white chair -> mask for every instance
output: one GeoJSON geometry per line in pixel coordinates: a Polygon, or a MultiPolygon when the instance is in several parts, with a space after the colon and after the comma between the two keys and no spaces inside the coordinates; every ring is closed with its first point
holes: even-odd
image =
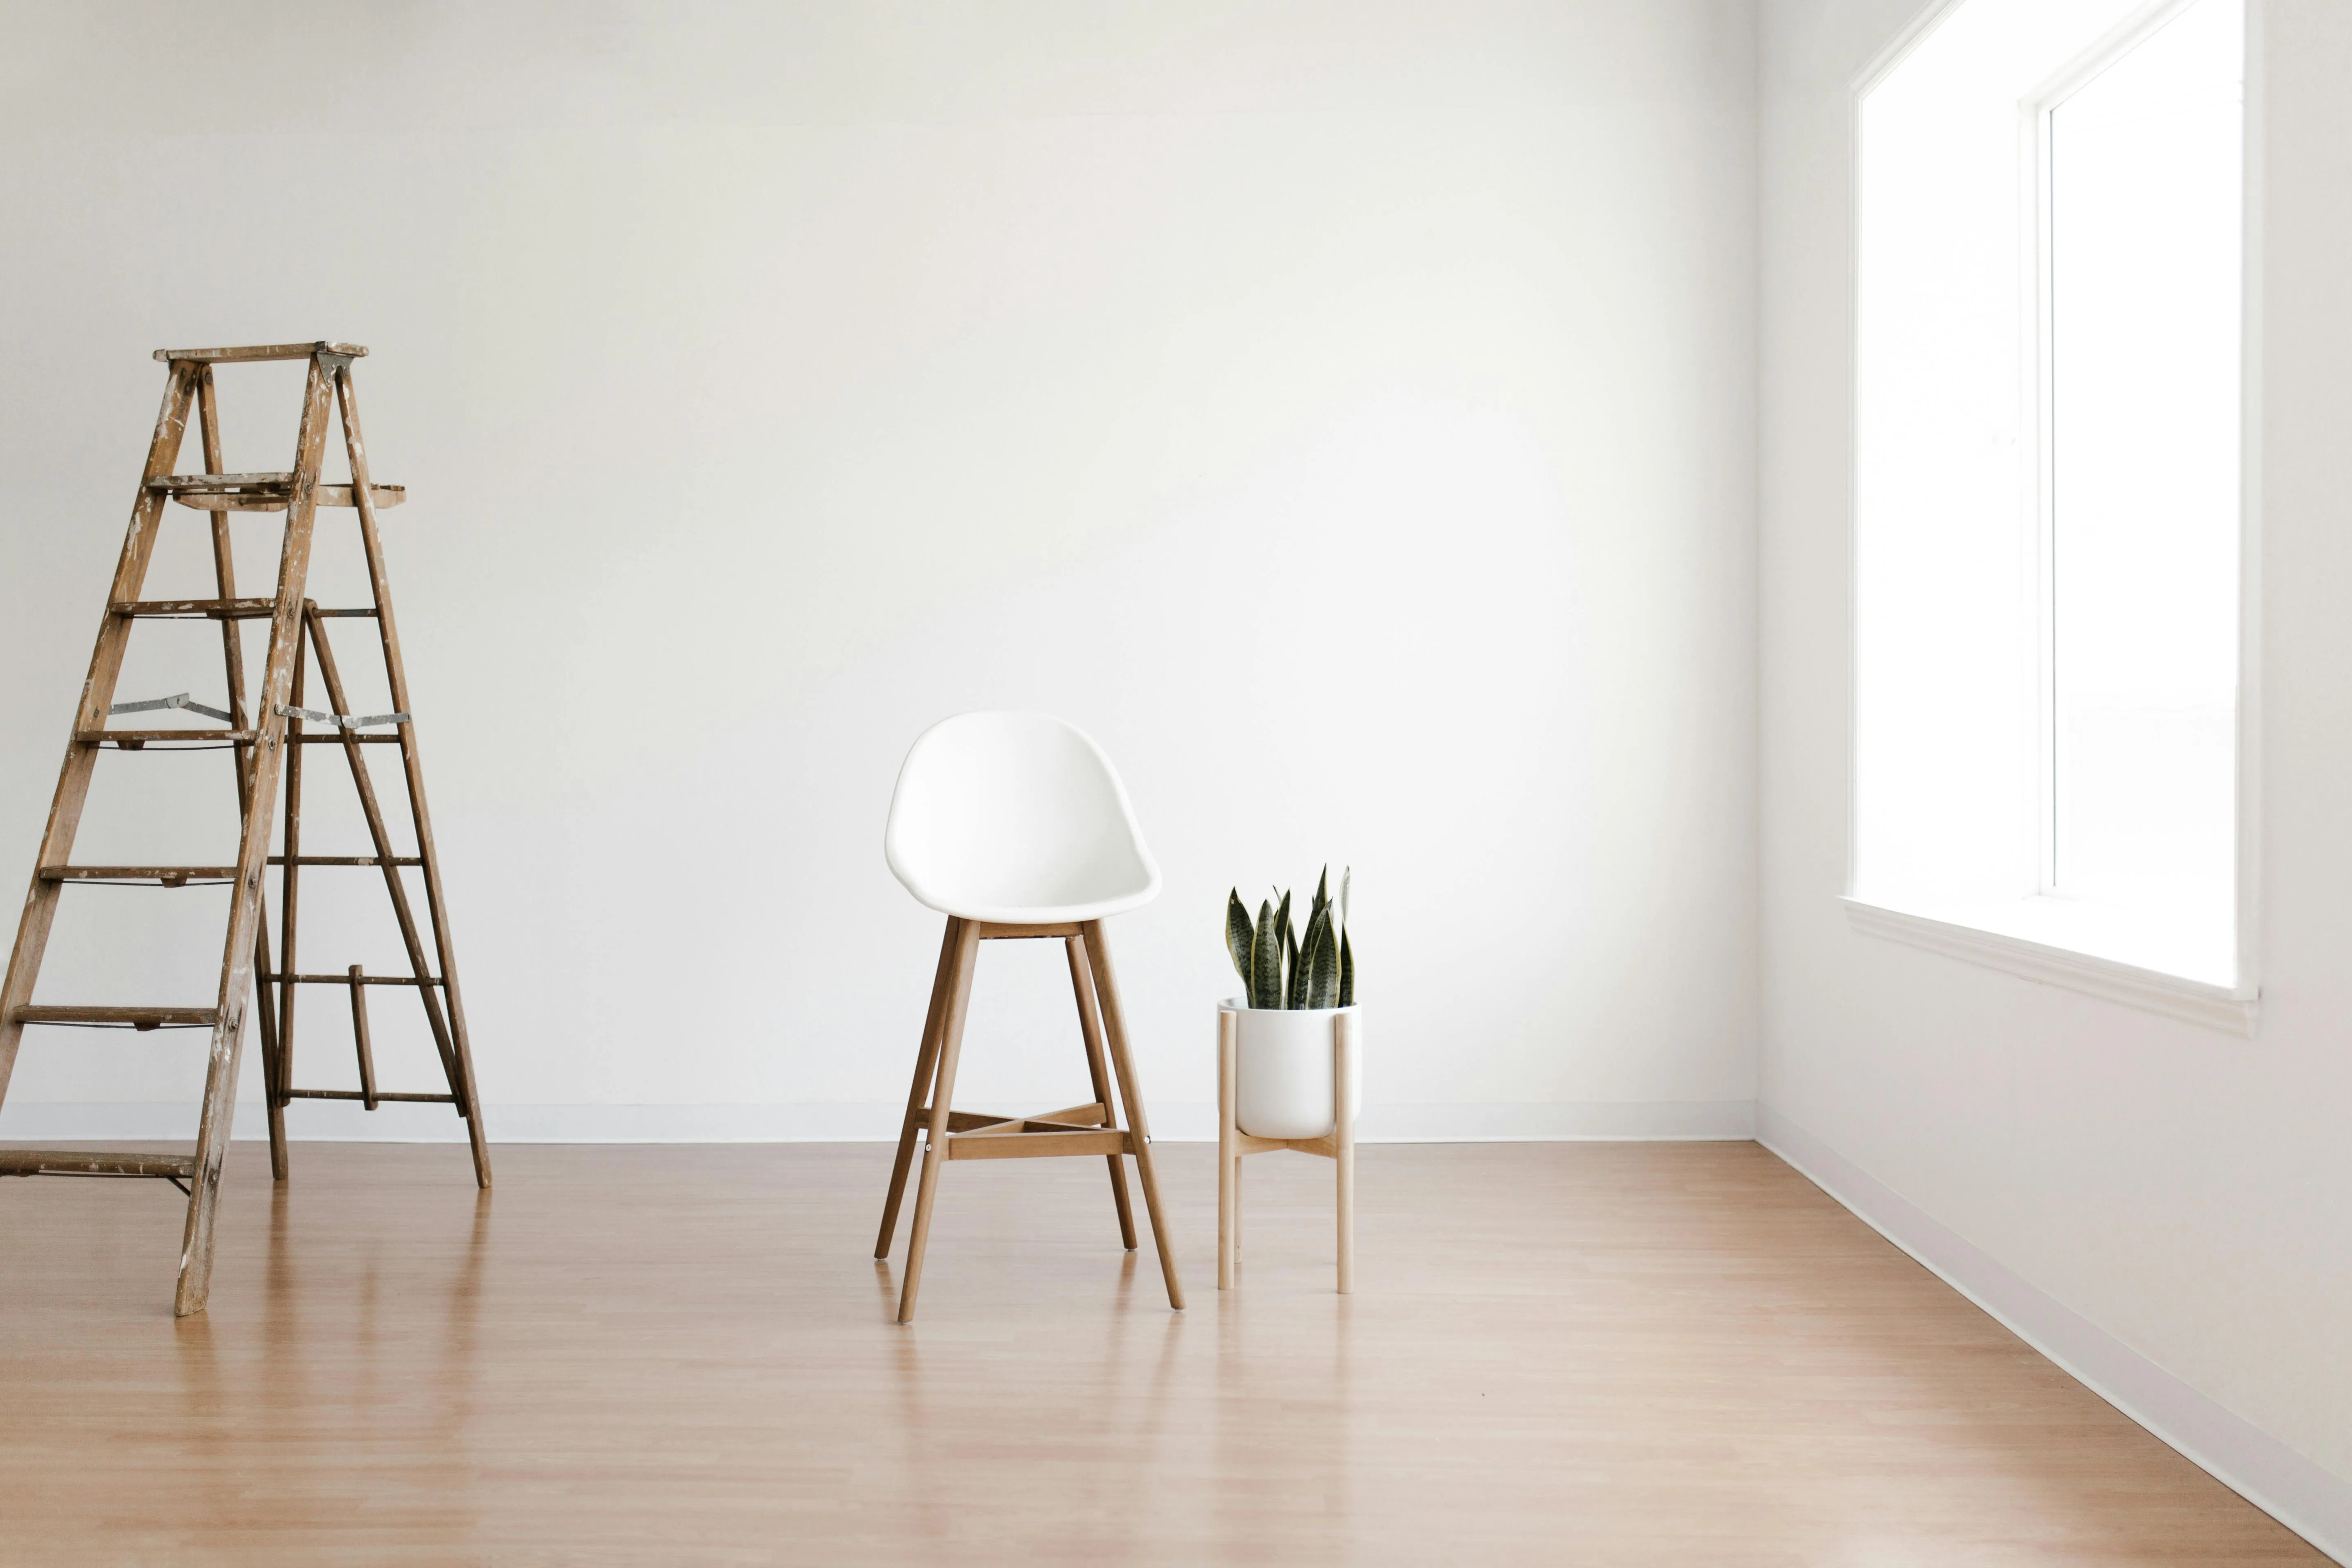
{"type": "Polygon", "coordinates": [[[888,1258],[919,1130],[926,1138],[898,1321],[908,1322],[914,1313],[940,1163],[956,1159],[1107,1155],[1123,1245],[1137,1247],[1121,1157],[1134,1156],[1171,1309],[1184,1306],[1151,1163],[1149,1135],[1102,925],[1104,917],[1138,907],[1157,896],[1161,880],[1114,768],[1088,736],[1059,720],[1043,714],[975,711],[940,721],[917,739],[899,772],[885,835],[889,868],[919,901],[949,917],[875,1255],[888,1258]],[[1059,938],[1066,947],[1095,1098],[1088,1103],[1013,1120],[952,1110],[951,1101],[978,946],[984,940],[1059,938]],[[1120,1128],[1109,1079],[1114,1071],[1128,1120],[1120,1128]]]}

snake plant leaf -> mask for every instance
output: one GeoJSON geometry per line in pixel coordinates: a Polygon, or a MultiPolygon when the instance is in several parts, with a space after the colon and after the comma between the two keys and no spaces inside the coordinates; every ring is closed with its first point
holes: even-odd
{"type": "Polygon", "coordinates": [[[1286,889],[1282,891],[1276,917],[1278,944],[1276,998],[1271,1006],[1281,1008],[1287,1006],[1288,978],[1295,971],[1298,940],[1291,918],[1291,893],[1286,889]]]}
{"type": "Polygon", "coordinates": [[[1336,985],[1336,956],[1331,950],[1332,928],[1328,906],[1310,918],[1292,975],[1287,1005],[1295,1010],[1329,1005],[1314,1001],[1316,972],[1328,962],[1333,965],[1334,989],[1336,985]]]}
{"type": "Polygon", "coordinates": [[[1311,926],[1315,917],[1329,907],[1328,864],[1321,872],[1309,910],[1308,922],[1311,926]]]}
{"type": "Polygon", "coordinates": [[[1352,867],[1343,868],[1343,876],[1338,901],[1339,912],[1339,922],[1343,936],[1348,923],[1352,879],[1352,867]]]}
{"type": "Polygon", "coordinates": [[[1336,1005],[1339,988],[1341,963],[1339,942],[1335,937],[1331,910],[1327,907],[1320,916],[1318,925],[1310,929],[1307,1005],[1311,1008],[1329,1008],[1336,1005]]]}
{"type": "Polygon", "coordinates": [[[1303,946],[1300,951],[1293,956],[1289,966],[1283,1006],[1293,1009],[1304,1008],[1307,1005],[1307,963],[1303,946]]]}
{"type": "MultiPolygon", "coordinates": [[[[1337,1005],[1346,1007],[1355,1005],[1355,964],[1349,934],[1343,929],[1340,939],[1339,952],[1339,974],[1338,990],[1337,1005]]],[[[1345,897],[1345,884],[1343,880],[1343,909],[1345,897]]]]}
{"type": "Polygon", "coordinates": [[[1275,910],[1271,902],[1262,902],[1253,941],[1251,968],[1249,977],[1249,1005],[1253,1009],[1279,1008],[1283,1005],[1281,962],[1282,946],[1275,927],[1275,910]]]}
{"type": "Polygon", "coordinates": [[[1252,982],[1251,965],[1255,937],[1255,928],[1245,907],[1239,899],[1236,888],[1229,893],[1226,938],[1229,954],[1247,990],[1252,982]]]}

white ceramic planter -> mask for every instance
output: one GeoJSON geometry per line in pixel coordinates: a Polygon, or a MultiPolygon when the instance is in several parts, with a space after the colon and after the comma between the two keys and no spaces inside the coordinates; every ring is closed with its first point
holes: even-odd
{"type": "MultiPolygon", "coordinates": [[[[1236,997],[1222,1005],[1237,1016],[1235,1119],[1241,1131],[1252,1136],[1275,1139],[1324,1138],[1336,1130],[1335,1054],[1337,1022],[1343,1015],[1355,1016],[1359,1052],[1362,1050],[1360,1007],[1289,1010],[1248,1008],[1236,997]]],[[[1354,1075],[1351,1111],[1360,1112],[1361,1068],[1354,1075]]]]}

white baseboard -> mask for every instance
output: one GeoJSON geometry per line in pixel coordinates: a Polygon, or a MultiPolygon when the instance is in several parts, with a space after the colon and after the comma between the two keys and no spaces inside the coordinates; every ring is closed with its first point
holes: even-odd
{"type": "MultiPolygon", "coordinates": [[[[885,1141],[897,1137],[903,1103],[758,1104],[754,1105],[488,1105],[487,1120],[494,1142],[742,1142],[885,1141]]],[[[1374,1105],[1365,1108],[1358,1137],[1364,1142],[1625,1140],[1748,1140],[1755,1134],[1752,1100],[1688,1102],[1570,1102],[1538,1104],[1374,1105]]],[[[196,1109],[192,1103],[10,1103],[0,1110],[0,1142],[184,1140],[194,1137],[196,1109]]],[[[394,1103],[371,1113],[351,1101],[300,1102],[288,1110],[289,1134],[302,1140],[382,1142],[461,1142],[461,1124],[446,1106],[394,1103]]],[[[1208,1103],[1173,1102],[1150,1106],[1154,1139],[1169,1142],[1214,1142],[1215,1109],[1208,1103]]],[[[233,1133],[240,1140],[267,1136],[261,1106],[256,1102],[239,1105],[233,1133]]],[[[1034,1115],[1038,1105],[971,1105],[970,1110],[1034,1115]]]]}
{"type": "MultiPolygon", "coordinates": [[[[1366,1106],[1358,1135],[1360,1142],[1748,1141],[1754,1137],[1755,1103],[1751,1100],[1673,1101],[1433,1104],[1366,1106]]],[[[1207,1141],[1215,1138],[1214,1108],[1202,1106],[1201,1136],[1207,1141]]]]}
{"type": "Polygon", "coordinates": [[[1757,1106],[1757,1140],[1804,1174],[1866,1223],[2110,1404],[2339,1563],[2352,1563],[2352,1482],[2336,1475],[2198,1391],[2032,1285],[1766,1105],[1757,1106]]]}

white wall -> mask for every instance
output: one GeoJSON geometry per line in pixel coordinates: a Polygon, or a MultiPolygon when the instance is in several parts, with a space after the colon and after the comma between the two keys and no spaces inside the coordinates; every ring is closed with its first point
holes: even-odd
{"type": "MultiPolygon", "coordinates": [[[[334,336],[372,345],[358,373],[378,475],[415,496],[386,526],[493,1136],[877,1135],[896,1125],[938,932],[882,868],[879,827],[898,757],[928,721],[974,706],[1046,708],[1089,728],[1120,763],[1169,879],[1159,903],[1115,923],[1117,949],[1161,1129],[1205,1131],[1223,895],[1351,860],[1372,1044],[1367,1129],[1392,1133],[1744,1132],[1754,1086],[1753,15],[1744,0],[1215,5],[183,6],[11,7],[0,73],[0,853],[28,868],[162,376],[152,348],[334,336]],[[235,98],[215,86],[233,65],[268,90],[235,98]]],[[[187,1037],[48,1033],[26,1044],[0,1136],[186,1131],[200,1072],[187,1037]]],[[[212,893],[70,891],[43,999],[202,999],[219,942],[212,893]]],[[[1034,1106],[1080,1083],[1058,954],[1033,944],[987,955],[961,1098],[1034,1106]]],[[[108,756],[80,858],[220,849],[226,763],[108,756]]],[[[285,467],[293,373],[224,373],[232,468],[285,467]]],[[[354,927],[315,872],[305,966],[396,967],[387,921],[354,927]]],[[[203,644],[154,632],[121,695],[218,691],[203,644]]],[[[305,997],[311,1081],[351,1082],[341,998],[305,997]]],[[[363,848],[315,758],[307,848],[363,848]]],[[[203,592],[196,557],[159,564],[154,591],[203,592]]],[[[420,1032],[406,1025],[384,1074],[425,1075],[420,1032]]],[[[299,1106],[296,1133],[356,1130],[358,1116],[299,1106]]],[[[348,553],[320,557],[321,601],[351,593],[348,553]]],[[[370,1125],[445,1131],[437,1109],[370,1125]]],[[[248,533],[247,592],[273,559],[248,533]]]]}
{"type": "Polygon", "coordinates": [[[2265,247],[2253,282],[2266,302],[2260,395],[2263,518],[2262,1026],[2242,1039],[1854,932],[1837,904],[1847,869],[1850,80],[1921,8],[1921,0],[1767,0],[1762,10],[1762,1101],[1769,1112],[2126,1347],[2329,1472],[2352,1482],[2352,1358],[2345,1353],[2346,1301],[2352,1299],[2352,1066],[2342,1022],[2352,1011],[2351,828],[2341,784],[2351,757],[2351,550],[2343,499],[2352,492],[2352,396],[2342,371],[2352,359],[2352,11],[2336,0],[2272,0],[2252,68],[2267,80],[2267,107],[2255,122],[2265,247]]]}

